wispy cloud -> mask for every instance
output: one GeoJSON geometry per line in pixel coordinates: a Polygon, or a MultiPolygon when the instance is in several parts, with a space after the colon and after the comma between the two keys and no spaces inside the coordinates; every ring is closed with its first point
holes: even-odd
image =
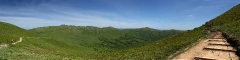
{"type": "Polygon", "coordinates": [[[137,28],[144,27],[150,24],[150,25],[152,24],[147,22],[141,21],[137,21],[125,18],[116,14],[112,13],[103,12],[93,11],[78,11],[71,9],[66,9],[50,8],[47,7],[42,9],[50,10],[52,12],[46,12],[33,9],[28,9],[22,8],[17,10],[7,11],[0,11],[0,21],[2,21],[12,23],[24,28],[28,29],[36,27],[47,26],[65,24],[73,25],[86,26],[93,26],[102,27],[111,26],[119,28],[137,28]]]}

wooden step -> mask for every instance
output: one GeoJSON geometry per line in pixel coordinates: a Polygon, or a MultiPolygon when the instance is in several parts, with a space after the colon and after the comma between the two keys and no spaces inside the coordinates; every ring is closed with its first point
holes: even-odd
{"type": "Polygon", "coordinates": [[[202,57],[196,56],[195,55],[194,60],[217,60],[217,59],[206,57],[202,57]]]}
{"type": "Polygon", "coordinates": [[[236,50],[234,49],[220,49],[216,48],[204,47],[204,50],[216,50],[223,51],[227,51],[236,52],[236,50]]]}
{"type": "Polygon", "coordinates": [[[207,40],[210,41],[215,41],[224,42],[228,42],[224,40],[207,40]]]}
{"type": "Polygon", "coordinates": [[[232,46],[229,44],[223,44],[211,43],[207,44],[210,45],[216,45],[227,46],[232,46]]]}
{"type": "Polygon", "coordinates": [[[224,38],[216,38],[218,39],[212,38],[207,39],[210,40],[227,40],[224,38]]]}

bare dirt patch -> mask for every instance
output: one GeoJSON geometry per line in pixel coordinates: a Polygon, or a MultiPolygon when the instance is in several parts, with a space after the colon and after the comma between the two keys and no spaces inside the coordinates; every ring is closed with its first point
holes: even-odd
{"type": "MultiPolygon", "coordinates": [[[[2,43],[1,45],[0,43],[0,49],[5,48],[9,46],[9,44],[2,43]]],[[[19,41],[12,43],[12,45],[14,45],[18,43],[22,42],[22,37],[20,37],[19,41]]]]}

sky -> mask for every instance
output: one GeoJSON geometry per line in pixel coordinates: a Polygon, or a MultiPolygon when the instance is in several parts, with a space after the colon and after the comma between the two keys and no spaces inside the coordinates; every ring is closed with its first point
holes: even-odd
{"type": "Polygon", "coordinates": [[[156,29],[168,29],[187,30],[192,29],[198,27],[223,13],[240,3],[240,0],[0,0],[0,21],[10,23],[16,25],[25,29],[29,29],[46,26],[59,26],[63,24],[69,25],[82,26],[110,27],[111,26],[117,28],[137,28],[148,27],[156,29]]]}

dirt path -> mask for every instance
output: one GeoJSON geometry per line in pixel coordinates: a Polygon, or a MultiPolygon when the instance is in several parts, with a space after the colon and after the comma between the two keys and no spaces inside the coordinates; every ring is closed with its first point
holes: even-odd
{"type": "Polygon", "coordinates": [[[20,40],[16,42],[12,43],[14,45],[20,42],[22,42],[22,37],[20,37],[20,40]]]}
{"type": "MultiPolygon", "coordinates": [[[[0,49],[3,48],[8,47],[10,45],[8,44],[0,44],[0,49]]],[[[22,37],[20,37],[19,41],[12,43],[12,45],[14,45],[20,42],[22,42],[22,37]]]]}
{"type": "Polygon", "coordinates": [[[235,50],[232,46],[231,47],[229,43],[227,43],[226,39],[223,37],[221,32],[216,32],[210,35],[213,36],[208,39],[203,40],[201,41],[195,46],[186,51],[187,52],[182,53],[174,58],[174,60],[184,59],[185,60],[208,60],[206,59],[215,60],[239,60],[239,57],[235,54],[236,50],[236,48],[235,50]]]}
{"type": "Polygon", "coordinates": [[[8,47],[8,44],[0,44],[0,49],[3,48],[8,47]]]}

